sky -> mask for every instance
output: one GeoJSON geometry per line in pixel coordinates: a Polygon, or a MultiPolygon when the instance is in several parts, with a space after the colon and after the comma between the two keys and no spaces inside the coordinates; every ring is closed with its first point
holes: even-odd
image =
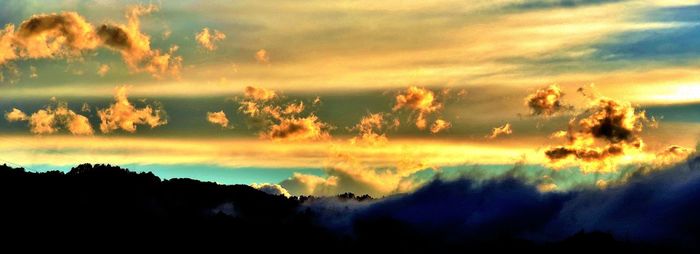
{"type": "Polygon", "coordinates": [[[350,191],[380,196],[412,191],[431,179],[467,176],[485,178],[522,171],[542,191],[560,191],[583,186],[603,186],[626,180],[633,167],[666,165],[681,161],[696,150],[700,129],[700,1],[626,1],[604,0],[520,1],[222,1],[22,1],[2,0],[0,42],[0,162],[34,171],[65,170],[82,163],[103,163],[123,166],[136,171],[151,171],[163,178],[185,177],[227,184],[272,184],[294,195],[331,195],[350,191]]]}

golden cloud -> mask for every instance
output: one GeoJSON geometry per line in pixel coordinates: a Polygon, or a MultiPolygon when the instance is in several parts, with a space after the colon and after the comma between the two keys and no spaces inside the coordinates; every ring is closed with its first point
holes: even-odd
{"type": "Polygon", "coordinates": [[[215,112],[207,112],[207,119],[210,123],[219,125],[223,128],[227,128],[229,124],[229,120],[226,115],[224,111],[222,110],[223,111],[215,112]]]}
{"type": "Polygon", "coordinates": [[[549,148],[545,154],[555,166],[561,161],[572,158],[581,162],[582,170],[586,172],[613,172],[616,168],[616,159],[629,153],[640,152],[643,147],[643,141],[639,135],[642,131],[644,124],[648,124],[654,120],[648,120],[644,111],[638,111],[628,102],[623,102],[605,98],[599,98],[593,101],[592,108],[588,110],[588,116],[578,121],[578,126],[576,126],[576,117],[569,122],[569,130],[565,133],[568,140],[568,145],[549,148]]]}
{"type": "Polygon", "coordinates": [[[102,77],[103,77],[110,71],[111,67],[109,65],[105,64],[101,64],[98,68],[97,74],[102,77]]]}
{"type": "Polygon", "coordinates": [[[273,90],[264,88],[248,86],[245,89],[244,94],[245,98],[257,101],[267,101],[278,97],[278,94],[273,90]]]}
{"type": "Polygon", "coordinates": [[[261,49],[255,53],[255,59],[259,62],[257,63],[265,64],[269,64],[270,62],[270,58],[268,53],[265,49],[261,49]]]}
{"type": "Polygon", "coordinates": [[[22,111],[16,108],[12,108],[14,109],[10,112],[7,112],[5,115],[6,120],[7,120],[10,122],[22,121],[26,121],[28,118],[28,116],[22,111]]]}
{"type": "Polygon", "coordinates": [[[654,158],[653,162],[655,164],[653,168],[663,168],[679,162],[684,161],[690,156],[696,152],[695,150],[688,148],[676,145],[671,145],[662,151],[657,153],[654,158]]]}
{"type": "Polygon", "coordinates": [[[159,78],[168,73],[177,74],[180,68],[182,58],[178,56],[173,56],[173,49],[164,54],[159,50],[153,50],[150,46],[150,37],[140,32],[140,16],[148,14],[157,10],[156,5],[139,5],[128,8],[126,14],[127,24],[104,24],[95,28],[76,12],[69,12],[35,15],[29,19],[22,22],[17,30],[12,24],[6,26],[0,34],[0,65],[12,60],[28,58],[32,59],[43,58],[68,58],[81,56],[83,51],[96,49],[98,47],[103,46],[120,52],[125,62],[133,71],[146,71],[159,78]]]}
{"type": "Polygon", "coordinates": [[[216,49],[217,47],[215,43],[222,40],[226,38],[225,34],[217,30],[213,30],[210,32],[209,28],[205,27],[203,30],[195,35],[195,39],[197,43],[205,49],[212,51],[216,49]]]}
{"type": "Polygon", "coordinates": [[[427,128],[427,121],[426,119],[427,115],[442,108],[442,103],[437,102],[435,94],[431,91],[427,89],[414,86],[412,86],[396,96],[396,102],[392,110],[397,111],[403,108],[407,108],[418,114],[415,121],[416,126],[421,130],[427,128]]]}
{"type": "Polygon", "coordinates": [[[435,134],[447,129],[451,128],[451,123],[446,121],[442,119],[437,119],[431,127],[430,130],[431,133],[435,134]]]}
{"type": "Polygon", "coordinates": [[[404,159],[394,162],[397,163],[389,168],[368,166],[365,161],[350,154],[340,152],[333,154],[326,163],[325,172],[328,176],[326,178],[313,175],[297,174],[280,183],[285,188],[291,192],[298,195],[334,195],[338,193],[349,192],[360,194],[369,194],[373,196],[381,196],[410,191],[421,185],[409,176],[421,170],[428,168],[423,163],[416,161],[404,159]]]}
{"type": "Polygon", "coordinates": [[[55,109],[48,105],[45,109],[41,109],[29,116],[20,110],[15,108],[10,112],[5,115],[6,119],[11,122],[20,121],[28,121],[29,123],[30,131],[35,134],[52,134],[57,132],[60,130],[61,126],[67,129],[71,134],[78,135],[92,135],[94,132],[88,118],[82,115],[76,113],[68,108],[66,103],[58,103],[58,105],[55,109]]]}
{"type": "Polygon", "coordinates": [[[379,133],[385,129],[386,125],[384,118],[384,114],[380,113],[370,113],[370,114],[362,118],[359,123],[349,130],[358,130],[358,135],[350,139],[350,144],[367,144],[372,145],[383,144],[389,141],[385,133],[379,133]]]}
{"type": "Polygon", "coordinates": [[[136,131],[138,125],[144,124],[149,125],[151,129],[168,123],[163,117],[165,112],[161,107],[154,108],[149,105],[143,108],[138,109],[129,102],[127,96],[127,86],[122,86],[115,89],[115,103],[108,108],[100,110],[97,113],[101,120],[100,129],[103,133],[109,133],[115,130],[120,129],[132,133],[136,131]]]}
{"type": "Polygon", "coordinates": [[[328,131],[329,126],[325,123],[321,122],[315,115],[309,115],[311,116],[300,118],[293,117],[289,118],[281,118],[278,123],[271,125],[268,130],[260,134],[261,138],[279,141],[289,141],[312,140],[325,140],[330,138],[330,135],[328,131]]]}
{"type": "Polygon", "coordinates": [[[493,129],[490,135],[488,136],[487,137],[491,139],[497,138],[498,136],[505,135],[509,135],[513,133],[510,123],[506,123],[505,125],[493,128],[493,129]]]}
{"type": "Polygon", "coordinates": [[[243,99],[239,101],[239,111],[261,122],[265,126],[263,131],[260,132],[259,137],[263,139],[268,139],[278,141],[324,140],[329,139],[331,126],[319,120],[319,118],[312,113],[306,116],[300,116],[305,109],[303,101],[289,103],[281,105],[276,105],[279,95],[275,90],[268,89],[249,86],[245,88],[243,99]]]}
{"type": "Polygon", "coordinates": [[[525,99],[525,103],[530,109],[530,115],[537,116],[541,115],[546,117],[553,116],[561,110],[567,108],[562,102],[561,100],[564,94],[562,93],[560,88],[556,85],[550,85],[549,87],[536,90],[533,94],[528,95],[525,99]]]}

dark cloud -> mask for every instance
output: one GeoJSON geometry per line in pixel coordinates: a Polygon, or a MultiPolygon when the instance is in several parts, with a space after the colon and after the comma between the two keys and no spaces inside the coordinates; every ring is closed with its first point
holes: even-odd
{"type": "Polygon", "coordinates": [[[547,224],[562,208],[569,196],[564,194],[542,194],[535,187],[527,185],[515,179],[507,178],[500,180],[492,181],[482,184],[468,179],[464,179],[448,182],[438,180],[431,183],[411,194],[395,198],[388,199],[372,206],[358,215],[358,220],[365,220],[375,218],[394,218],[417,228],[428,230],[424,233],[442,233],[444,237],[455,237],[471,239],[480,238],[491,238],[504,234],[512,236],[539,229],[547,224]]]}
{"type": "MultiPolygon", "coordinates": [[[[313,203],[314,210],[323,211],[320,205],[329,205],[328,211],[346,211],[335,215],[345,217],[352,216],[352,220],[335,220],[331,217],[324,218],[323,222],[332,223],[329,227],[344,231],[351,231],[355,234],[366,234],[368,225],[391,221],[395,225],[420,235],[432,237],[444,243],[477,242],[498,239],[526,239],[538,242],[551,242],[558,241],[582,231],[589,232],[593,231],[610,232],[616,239],[640,243],[669,244],[678,246],[695,247],[700,239],[700,219],[696,215],[700,210],[700,157],[695,157],[669,169],[650,172],[634,171],[623,182],[608,185],[606,189],[592,188],[575,189],[567,192],[544,192],[512,175],[507,175],[499,179],[477,181],[465,178],[453,181],[436,180],[410,194],[399,195],[361,205],[338,202],[313,203]],[[337,221],[346,221],[346,225],[338,225],[337,221]]],[[[386,228],[372,228],[381,232],[388,232],[386,228]]]]}

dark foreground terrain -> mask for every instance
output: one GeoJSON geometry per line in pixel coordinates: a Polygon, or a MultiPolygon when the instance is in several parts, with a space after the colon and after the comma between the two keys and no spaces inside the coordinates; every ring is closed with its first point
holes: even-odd
{"type": "MultiPolygon", "coordinates": [[[[514,179],[505,179],[475,187],[467,180],[452,182],[435,182],[412,194],[378,200],[349,194],[325,198],[272,196],[245,185],[230,186],[187,179],[162,180],[150,173],[136,173],[113,166],[83,164],[66,173],[58,172],[33,173],[0,165],[0,218],[3,248],[16,247],[31,248],[78,247],[101,251],[138,248],[174,249],[195,248],[200,251],[217,249],[238,252],[249,249],[266,252],[273,251],[309,252],[406,251],[425,253],[457,252],[462,253],[506,250],[552,252],[615,251],[632,252],[694,251],[695,235],[688,235],[688,239],[666,241],[620,240],[617,236],[594,227],[561,226],[560,219],[572,200],[583,194],[540,195],[514,179]],[[454,189],[455,184],[470,187],[454,189]]],[[[697,217],[684,225],[670,225],[681,227],[683,234],[697,233],[697,217]]],[[[697,206],[692,204],[678,209],[696,209],[688,212],[699,216],[697,206]]],[[[683,195],[696,195],[700,188],[690,188],[683,195]]],[[[660,221],[641,219],[653,228],[660,221]]],[[[627,209],[643,209],[631,202],[627,209]]],[[[648,230],[636,225],[629,225],[634,230],[648,230]]],[[[583,200],[596,200],[597,196],[591,194],[583,200]]],[[[675,219],[661,223],[677,223],[682,220],[675,219]]],[[[628,223],[626,218],[621,218],[620,223],[628,223]]],[[[568,225],[586,225],[576,222],[568,225]]],[[[599,223],[607,223],[603,217],[599,223]]]]}

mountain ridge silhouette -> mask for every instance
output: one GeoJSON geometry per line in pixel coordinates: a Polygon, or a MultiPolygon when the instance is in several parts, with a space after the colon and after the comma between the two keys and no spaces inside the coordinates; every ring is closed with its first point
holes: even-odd
{"type": "MultiPolygon", "coordinates": [[[[67,172],[51,171],[38,173],[0,165],[0,183],[2,228],[8,234],[3,242],[30,246],[34,243],[70,244],[102,246],[167,246],[175,248],[182,246],[217,249],[232,246],[243,249],[258,248],[269,250],[320,252],[327,250],[343,253],[367,250],[404,251],[417,251],[439,253],[494,250],[527,250],[545,252],[557,252],[563,250],[595,250],[603,247],[609,250],[655,250],[655,246],[617,241],[610,233],[581,231],[561,241],[538,243],[511,235],[503,235],[477,240],[443,239],[391,217],[378,216],[368,217],[345,215],[352,220],[352,234],[346,234],[327,227],[320,218],[331,211],[310,209],[306,204],[324,197],[287,197],[270,195],[247,185],[226,185],[183,178],[163,180],[152,173],[138,173],[116,166],[101,164],[81,164],[67,172]]],[[[352,202],[360,204],[378,201],[366,195],[358,196],[350,192],[327,198],[334,202],[352,202]]]]}

